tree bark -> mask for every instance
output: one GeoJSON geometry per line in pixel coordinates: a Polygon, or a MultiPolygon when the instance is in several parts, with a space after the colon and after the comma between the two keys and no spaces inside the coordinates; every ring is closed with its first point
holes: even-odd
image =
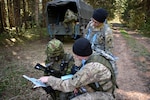
{"type": "Polygon", "coordinates": [[[48,0],[42,0],[42,26],[45,27],[46,27],[46,4],[48,0]]]}
{"type": "Polygon", "coordinates": [[[39,24],[39,0],[34,0],[36,1],[35,6],[35,22],[38,28],[39,24]]]}
{"type": "Polygon", "coordinates": [[[1,4],[1,0],[0,3],[0,33],[1,35],[4,30],[4,28],[2,19],[2,15],[1,4]]]}
{"type": "Polygon", "coordinates": [[[13,0],[14,7],[13,5],[14,9],[14,17],[16,29],[17,34],[20,30],[21,23],[20,22],[20,0],[13,0]]]}

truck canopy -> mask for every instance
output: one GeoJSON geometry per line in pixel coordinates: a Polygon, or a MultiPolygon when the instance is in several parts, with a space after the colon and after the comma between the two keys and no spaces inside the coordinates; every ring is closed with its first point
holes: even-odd
{"type": "Polygon", "coordinates": [[[80,0],[54,0],[52,1],[47,3],[46,10],[47,11],[48,23],[51,24],[55,23],[55,24],[63,21],[64,19],[65,14],[67,10],[67,9],[71,9],[70,10],[77,14],[79,19],[84,19],[89,20],[91,17],[93,12],[93,8],[91,6],[80,0]]]}

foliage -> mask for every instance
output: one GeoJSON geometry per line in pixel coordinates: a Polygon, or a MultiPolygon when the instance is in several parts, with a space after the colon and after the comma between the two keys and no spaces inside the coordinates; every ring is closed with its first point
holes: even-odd
{"type": "Polygon", "coordinates": [[[146,17],[147,13],[144,6],[144,1],[138,0],[123,0],[125,1],[124,4],[125,5],[124,10],[121,16],[122,22],[128,26],[129,27],[135,29],[140,29],[145,22],[146,21],[146,17]]]}
{"type": "Polygon", "coordinates": [[[142,10],[138,10],[138,13],[136,10],[132,9],[126,9],[124,13],[126,14],[123,14],[122,19],[124,20],[123,23],[127,25],[129,28],[136,29],[140,29],[140,28],[145,22],[145,14],[142,10]]]}
{"type": "Polygon", "coordinates": [[[86,2],[91,5],[94,9],[99,8],[103,8],[107,9],[107,10],[109,14],[108,20],[112,20],[115,16],[116,5],[115,7],[116,4],[116,0],[83,0],[86,2]]]}
{"type": "Polygon", "coordinates": [[[140,32],[144,34],[142,35],[148,36],[146,37],[150,37],[150,17],[142,26],[141,28],[140,26],[140,32]]]}

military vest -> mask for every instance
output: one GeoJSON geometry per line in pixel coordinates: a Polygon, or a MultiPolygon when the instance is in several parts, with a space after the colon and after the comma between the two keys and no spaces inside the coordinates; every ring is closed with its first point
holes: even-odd
{"type": "Polygon", "coordinates": [[[87,63],[94,62],[98,62],[102,64],[108,68],[110,70],[111,74],[111,79],[109,80],[105,80],[101,82],[98,82],[98,86],[99,85],[97,88],[96,83],[92,83],[88,85],[94,90],[97,91],[111,92],[114,96],[114,91],[116,87],[118,88],[116,81],[116,79],[114,71],[110,62],[110,61],[103,56],[95,53],[96,54],[91,55],[87,61],[85,62],[87,63]]]}
{"type": "Polygon", "coordinates": [[[113,39],[113,36],[112,31],[108,24],[107,23],[107,22],[104,23],[102,27],[103,28],[97,29],[95,29],[92,25],[91,26],[92,22],[89,22],[89,24],[86,30],[87,30],[87,33],[85,34],[85,38],[87,38],[90,42],[92,45],[92,49],[94,50],[95,48],[99,48],[104,51],[108,51],[110,52],[113,46],[113,41],[112,43],[113,39]]]}
{"type": "MultiPolygon", "coordinates": [[[[74,61],[72,55],[67,53],[64,53],[63,57],[61,57],[50,59],[46,59],[46,62],[45,60],[47,67],[51,68],[49,69],[54,69],[54,71],[56,71],[60,72],[62,76],[68,74],[72,73],[71,72],[71,69],[74,63],[74,61]]],[[[51,75],[49,74],[45,72],[45,75],[51,75]]],[[[54,74],[53,76],[55,76],[54,74]]]]}

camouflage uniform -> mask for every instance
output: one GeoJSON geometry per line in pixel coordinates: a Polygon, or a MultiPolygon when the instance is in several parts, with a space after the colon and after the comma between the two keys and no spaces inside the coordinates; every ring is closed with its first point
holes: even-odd
{"type": "MultiPolygon", "coordinates": [[[[70,78],[64,80],[64,79],[56,77],[52,75],[49,76],[47,84],[51,86],[54,90],[62,91],[63,92],[58,92],[60,97],[60,100],[68,100],[67,98],[74,100],[84,100],[88,98],[90,99],[88,100],[96,100],[100,99],[107,100],[114,100],[112,92],[114,88],[112,88],[113,86],[113,84],[111,80],[112,76],[111,70],[107,67],[106,67],[107,65],[103,59],[96,58],[96,60],[94,60],[91,58],[97,56],[94,54],[90,56],[89,57],[87,60],[80,60],[76,54],[72,57],[74,57],[74,64],[78,67],[79,67],[78,71],[70,78]],[[97,84],[94,86],[102,87],[102,90],[96,90],[90,85],[94,85],[92,84],[97,84]],[[67,95],[64,94],[68,94],[69,93],[73,94],[73,96],[69,94],[69,97],[62,99],[61,96],[63,97],[67,95]],[[100,64],[102,63],[97,60],[104,61],[104,63],[100,64]]],[[[49,48],[55,48],[57,52],[57,45],[52,46],[55,41],[49,43],[52,44],[48,46],[49,51],[50,55],[52,53],[50,52],[54,50],[49,48]]],[[[90,50],[86,52],[85,56],[91,54],[92,52],[91,45],[88,45],[88,47],[86,46],[84,46],[90,50]],[[91,48],[88,48],[89,46],[91,48]],[[88,52],[88,54],[86,53],[88,52]]],[[[55,56],[49,55],[49,59],[55,56]]],[[[73,51],[74,53],[76,52],[75,50],[77,49],[73,49],[73,51]]],[[[89,44],[90,44],[88,40],[86,40],[89,44]]],[[[48,97],[47,95],[43,95],[43,96],[47,96],[48,97]]],[[[78,47],[83,47],[81,46],[80,46],[78,47]]],[[[55,54],[54,51],[53,53],[55,54]]],[[[69,67],[68,70],[70,69],[69,67]]],[[[83,39],[85,39],[84,37],[83,39]]],[[[58,40],[57,42],[59,42],[58,40]]],[[[55,44],[57,44],[56,42],[55,44]]],[[[98,57],[100,57],[99,55],[98,57]]],[[[85,44],[86,45],[86,42],[85,44]]]]}
{"type": "Polygon", "coordinates": [[[102,50],[107,52],[111,52],[111,50],[113,47],[113,43],[112,39],[113,41],[113,36],[111,28],[109,26],[106,21],[104,22],[102,27],[99,29],[94,28],[92,24],[92,22],[91,20],[87,26],[86,31],[86,32],[84,36],[84,37],[88,39],[92,45],[92,49],[94,49],[98,48],[102,50]]]}
{"type": "MultiPolygon", "coordinates": [[[[116,63],[117,57],[116,57],[112,54],[113,42],[113,34],[111,29],[105,20],[105,22],[104,22],[102,27],[99,29],[93,27],[92,22],[93,21],[90,21],[87,26],[86,31],[84,35],[84,37],[88,39],[92,45],[92,49],[97,52],[100,53],[99,51],[101,51],[113,57],[115,59],[113,60],[111,59],[110,61],[112,65],[112,66],[114,69],[116,76],[118,75],[118,69],[116,65],[116,63]]],[[[102,56],[104,56],[103,54],[102,56]]]]}
{"type": "MultiPolygon", "coordinates": [[[[52,75],[56,77],[61,77],[61,75],[63,75],[71,73],[71,67],[73,66],[74,62],[74,61],[71,54],[67,53],[64,52],[63,44],[60,40],[53,38],[55,39],[53,39],[50,41],[48,43],[46,47],[46,48],[45,52],[47,57],[46,56],[45,64],[47,68],[50,68],[55,70],[61,73],[56,75],[54,72],[54,74],[47,71],[44,71],[44,75],[47,76],[52,75]]],[[[36,98],[39,98],[39,100],[53,100],[50,94],[46,93],[46,91],[42,88],[40,87],[36,89],[38,92],[38,94],[36,95],[40,96],[36,98]]],[[[59,99],[59,93],[60,93],[62,92],[56,91],[56,95],[57,95],[59,99]]]]}
{"type": "Polygon", "coordinates": [[[77,20],[77,16],[74,14],[76,13],[74,13],[70,10],[68,9],[66,12],[64,21],[63,22],[66,29],[66,33],[67,32],[73,31],[71,32],[74,33],[74,27],[76,23],[75,23],[77,20]]]}
{"type": "Polygon", "coordinates": [[[50,41],[49,42],[48,44],[45,52],[46,52],[47,57],[45,61],[45,64],[51,68],[52,68],[57,71],[60,71],[62,75],[65,74],[67,74],[71,72],[70,70],[74,63],[74,61],[72,55],[68,53],[64,52],[63,44],[60,40],[56,39],[54,39],[50,41]]]}
{"type": "MultiPolygon", "coordinates": [[[[34,96],[35,97],[37,98],[33,99],[35,98],[30,98],[30,100],[53,100],[51,96],[52,95],[47,94],[45,90],[43,88],[40,87],[36,88],[36,89],[33,94],[34,96]]],[[[28,100],[29,100],[29,99],[28,98],[28,100]]]]}
{"type": "MultiPolygon", "coordinates": [[[[85,97],[87,99],[88,97],[93,99],[88,99],[91,100],[97,100],[101,99],[106,100],[114,100],[114,99],[111,93],[112,93],[112,91],[111,89],[105,93],[106,92],[94,92],[94,90],[89,87],[88,84],[96,82],[97,84],[97,81],[100,85],[104,83],[104,81],[112,79],[111,78],[111,73],[109,69],[102,64],[101,64],[98,62],[91,62],[86,64],[79,70],[79,71],[74,74],[72,78],[65,80],[60,79],[53,76],[49,76],[48,80],[48,84],[53,87],[53,89],[65,92],[72,92],[79,89],[80,88],[85,89],[85,92],[87,93],[84,93],[81,95],[75,97],[71,100],[85,100],[85,97]]],[[[106,90],[112,86],[112,84],[113,83],[109,82],[102,88],[105,90],[106,90]]],[[[79,63],[79,59],[75,59],[75,63],[78,65],[82,64],[81,63],[81,60],[79,63]]]]}
{"type": "Polygon", "coordinates": [[[114,99],[110,93],[106,93],[100,92],[96,91],[98,92],[90,93],[86,93],[76,97],[70,100],[114,100],[114,99]]]}
{"type": "Polygon", "coordinates": [[[64,54],[64,51],[63,44],[60,40],[54,38],[53,40],[52,38],[52,40],[48,42],[45,52],[47,57],[45,61],[45,64],[49,64],[48,63],[57,61],[63,58],[64,54]]]}

